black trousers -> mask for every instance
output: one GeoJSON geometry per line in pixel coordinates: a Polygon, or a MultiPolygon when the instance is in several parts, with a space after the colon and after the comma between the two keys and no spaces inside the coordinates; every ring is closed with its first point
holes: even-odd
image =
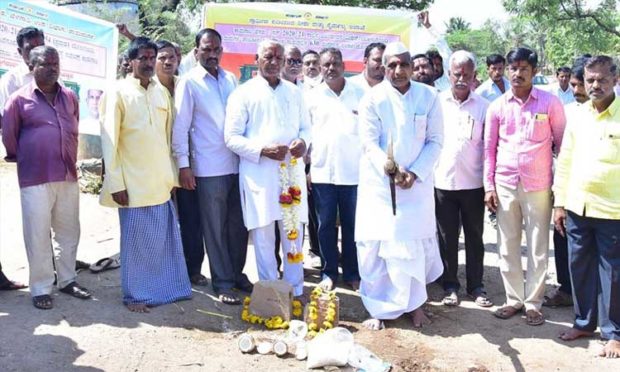
{"type": "Polygon", "coordinates": [[[198,195],[196,190],[189,190],[178,188],[176,191],[176,198],[182,242],[189,277],[200,274],[205,254],[204,241],[202,231],[200,216],[198,195]]]}
{"type": "Polygon", "coordinates": [[[572,295],[572,288],[569,270],[568,249],[568,243],[567,238],[562,236],[557,230],[554,230],[553,238],[555,265],[558,284],[560,285],[559,290],[569,295],[572,295]]]}
{"type": "Polygon", "coordinates": [[[458,251],[460,228],[462,224],[465,236],[467,293],[473,294],[483,289],[482,279],[484,266],[483,262],[484,254],[483,234],[484,202],[484,192],[483,188],[468,190],[459,190],[455,191],[435,189],[435,208],[438,231],[440,251],[444,267],[442,282],[444,290],[460,290],[460,284],[458,277],[458,251]]]}

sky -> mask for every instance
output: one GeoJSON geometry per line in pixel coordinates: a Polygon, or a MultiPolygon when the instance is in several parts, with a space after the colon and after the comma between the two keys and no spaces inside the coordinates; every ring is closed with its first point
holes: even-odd
{"type": "Polygon", "coordinates": [[[477,28],[483,24],[489,18],[500,21],[504,21],[508,19],[509,15],[504,9],[500,0],[469,0],[465,1],[459,0],[435,0],[429,9],[429,19],[432,25],[441,31],[445,31],[446,27],[445,25],[451,17],[461,17],[471,24],[472,28],[477,28]]]}

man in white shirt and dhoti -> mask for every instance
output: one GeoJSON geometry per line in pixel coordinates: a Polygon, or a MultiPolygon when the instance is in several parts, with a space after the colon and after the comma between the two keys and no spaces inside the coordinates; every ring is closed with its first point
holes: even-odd
{"type": "Polygon", "coordinates": [[[365,96],[360,105],[360,134],[363,151],[360,166],[355,234],[361,280],[360,293],[363,302],[371,317],[363,324],[368,328],[377,330],[383,328],[383,320],[395,319],[404,314],[410,314],[415,327],[420,327],[429,321],[421,307],[427,299],[426,284],[439,278],[443,270],[436,234],[433,189],[433,170],[441,151],[443,140],[442,114],[436,89],[411,81],[412,69],[410,53],[402,43],[396,42],[386,46],[383,58],[386,79],[375,87],[365,96]]]}
{"type": "Polygon", "coordinates": [[[271,40],[265,40],[259,44],[257,53],[259,74],[231,94],[227,106],[225,124],[225,140],[228,147],[240,156],[239,173],[241,198],[244,221],[254,244],[260,280],[274,280],[278,278],[276,259],[273,253],[276,223],[280,232],[284,260],[283,279],[294,287],[294,296],[301,296],[303,291],[302,223],[306,223],[308,215],[306,199],[306,187],[303,161],[299,158],[305,154],[310,138],[310,130],[306,112],[303,106],[302,91],[293,84],[280,78],[280,73],[285,61],[283,45],[271,40]]]}

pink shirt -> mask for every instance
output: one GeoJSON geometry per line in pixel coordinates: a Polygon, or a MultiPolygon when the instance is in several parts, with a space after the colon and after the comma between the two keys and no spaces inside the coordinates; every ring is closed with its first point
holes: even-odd
{"type": "Polygon", "coordinates": [[[6,161],[17,161],[18,180],[20,188],[52,182],[69,181],[77,181],[76,163],[77,155],[79,110],[77,96],[69,89],[58,85],[58,91],[52,107],[34,81],[12,94],[6,104],[2,118],[3,129],[2,138],[7,154],[6,161]]]}
{"type": "Polygon", "coordinates": [[[485,191],[494,191],[497,184],[507,187],[516,189],[521,182],[526,192],[546,190],[552,186],[552,144],[554,151],[559,152],[566,120],[562,104],[558,98],[552,94],[533,87],[527,100],[523,103],[509,91],[496,100],[491,104],[487,113],[484,137],[484,185],[485,191]]]}

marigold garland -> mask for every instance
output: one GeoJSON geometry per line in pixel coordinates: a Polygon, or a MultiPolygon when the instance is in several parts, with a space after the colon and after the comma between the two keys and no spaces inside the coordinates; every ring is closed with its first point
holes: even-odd
{"type": "Polygon", "coordinates": [[[320,296],[324,294],[323,290],[319,287],[315,287],[310,296],[310,302],[308,305],[308,316],[309,320],[308,325],[308,335],[311,339],[318,334],[323,333],[327,330],[333,328],[336,314],[336,305],[334,301],[336,297],[336,293],[333,291],[327,292],[329,296],[329,300],[325,317],[323,322],[319,325],[317,321],[319,317],[318,308],[318,300],[320,296]]]}
{"type": "Polygon", "coordinates": [[[303,258],[302,247],[297,247],[295,242],[299,235],[298,227],[299,225],[299,214],[298,207],[301,202],[301,189],[297,175],[297,158],[291,157],[288,163],[284,162],[280,163],[279,171],[280,181],[280,187],[281,191],[279,197],[279,202],[282,210],[284,231],[286,232],[286,237],[290,242],[290,250],[287,254],[287,261],[290,263],[299,263],[303,262],[303,258]]]}
{"type": "MultiPolygon", "coordinates": [[[[264,318],[250,313],[249,306],[251,301],[251,297],[244,297],[243,308],[241,315],[241,319],[252,324],[263,324],[266,328],[271,329],[287,329],[289,326],[289,322],[283,320],[281,316],[276,316],[268,318],[264,318]]],[[[302,306],[300,301],[294,299],[293,303],[293,316],[300,316],[302,312],[302,306]]]]}

